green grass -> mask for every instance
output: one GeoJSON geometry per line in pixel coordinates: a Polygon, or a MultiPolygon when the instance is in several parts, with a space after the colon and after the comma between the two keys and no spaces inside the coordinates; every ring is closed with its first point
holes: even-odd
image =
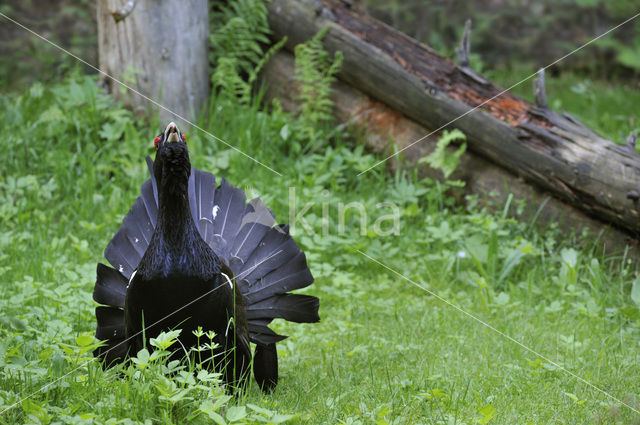
{"type": "MultiPolygon", "coordinates": [[[[93,78],[77,77],[49,87],[36,85],[24,94],[0,96],[0,128],[6,139],[0,175],[0,410],[19,403],[0,416],[0,423],[132,423],[213,423],[223,417],[230,423],[389,424],[555,423],[580,424],[640,423],[639,415],[361,255],[359,249],[625,402],[640,410],[639,313],[629,294],[637,272],[636,263],[625,255],[603,256],[589,236],[564,234],[553,228],[541,229],[513,219],[499,206],[497,215],[482,208],[474,197],[468,197],[465,206],[456,205],[447,185],[418,179],[414,169],[387,175],[380,167],[359,178],[356,174],[377,160],[343,133],[329,130],[298,131],[305,123],[274,108],[267,112],[253,103],[243,106],[224,97],[214,98],[202,126],[283,174],[282,178],[199,133],[187,132],[193,165],[227,178],[233,184],[263,198],[282,222],[290,221],[290,188],[296,188],[296,213],[312,202],[304,217],[313,234],[299,224],[294,236],[305,250],[317,283],[305,291],[320,297],[322,322],[308,326],[276,322],[275,328],[291,337],[279,345],[281,380],[274,394],[263,396],[253,383],[242,397],[228,400],[213,376],[169,375],[161,360],[150,362],[139,356],[139,366],[103,371],[91,357],[95,324],[92,296],[96,262],[147,178],[144,156],[153,152],[152,140],[160,124],[136,118],[99,92],[93,78]],[[357,213],[347,215],[345,232],[339,232],[339,203],[362,202],[369,217],[366,231],[361,235],[357,213]],[[400,228],[396,235],[377,236],[374,222],[382,218],[382,229],[390,229],[382,202],[392,202],[398,207],[400,228]],[[21,401],[53,380],[53,384],[21,401]]],[[[615,113],[613,101],[630,102],[620,113],[627,116],[640,105],[637,91],[592,81],[593,103],[582,102],[570,79],[549,82],[551,102],[557,95],[569,109],[605,133],[615,133],[615,122],[595,119],[599,107],[615,113]]]]}

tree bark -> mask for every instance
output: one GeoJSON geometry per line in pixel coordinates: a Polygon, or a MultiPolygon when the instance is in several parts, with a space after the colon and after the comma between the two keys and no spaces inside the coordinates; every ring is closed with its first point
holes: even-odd
{"type": "Polygon", "coordinates": [[[603,138],[566,113],[560,114],[543,107],[538,107],[509,93],[505,93],[493,99],[502,90],[483,77],[440,56],[431,49],[378,21],[352,10],[344,3],[332,0],[275,0],[268,4],[270,24],[275,38],[288,37],[288,49],[307,40],[326,25],[330,28],[324,39],[324,46],[331,53],[340,50],[345,56],[339,79],[415,121],[427,130],[420,137],[455,120],[450,127],[457,127],[467,135],[470,150],[532,183],[588,214],[637,234],[640,229],[640,160],[634,149],[617,145],[603,138]],[[471,113],[470,111],[484,102],[487,103],[471,113]]]}
{"type": "Polygon", "coordinates": [[[113,96],[124,101],[127,105],[144,109],[150,106],[158,110],[162,121],[176,120],[174,113],[193,121],[205,105],[209,94],[208,38],[209,34],[208,4],[207,0],[195,0],[185,3],[166,0],[98,0],[97,5],[98,41],[100,69],[109,75],[125,83],[164,107],[157,107],[141,96],[130,91],[108,78],[103,79],[113,96]]]}
{"type": "MultiPolygon", "coordinates": [[[[452,178],[465,180],[465,192],[477,195],[481,202],[498,207],[504,206],[509,196],[513,195],[511,214],[519,219],[546,226],[555,223],[566,232],[573,230],[579,235],[585,229],[598,238],[598,244],[605,251],[611,253],[623,251],[630,244],[631,250],[637,257],[636,241],[624,232],[590,217],[580,210],[562,202],[511,173],[474,153],[467,151],[462,155],[460,165],[452,178]]],[[[426,128],[358,90],[338,80],[332,87],[332,99],[334,106],[334,116],[337,122],[351,126],[358,133],[362,132],[366,145],[375,152],[383,153],[388,151],[389,140],[396,140],[398,148],[402,148],[412,141],[416,140],[429,132],[426,128]]],[[[294,58],[290,53],[280,51],[273,56],[262,71],[260,77],[266,88],[266,99],[277,99],[287,111],[298,112],[297,98],[298,92],[294,76],[294,58]]],[[[393,158],[390,162],[392,168],[405,166],[418,166],[421,176],[442,180],[442,173],[424,164],[418,164],[418,159],[433,152],[437,143],[435,138],[413,146],[403,161],[393,158]]]]}

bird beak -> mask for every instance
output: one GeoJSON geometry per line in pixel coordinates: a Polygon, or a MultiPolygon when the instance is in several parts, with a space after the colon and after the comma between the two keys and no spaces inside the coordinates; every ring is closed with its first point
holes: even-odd
{"type": "Polygon", "coordinates": [[[169,123],[165,130],[164,135],[164,140],[167,142],[178,142],[182,141],[182,139],[180,131],[177,126],[174,122],[170,122],[172,123],[169,123]]]}

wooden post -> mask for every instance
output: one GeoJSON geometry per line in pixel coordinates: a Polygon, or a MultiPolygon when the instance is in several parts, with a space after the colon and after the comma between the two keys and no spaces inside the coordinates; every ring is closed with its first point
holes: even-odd
{"type": "MultiPolygon", "coordinates": [[[[194,0],[187,2],[160,0],[98,0],[97,6],[99,64],[101,70],[118,79],[172,111],[190,120],[194,120],[205,105],[209,92],[209,64],[208,47],[209,23],[208,2],[204,0],[194,0]]],[[[104,82],[114,96],[132,107],[145,109],[152,104],[141,96],[125,89],[117,83],[105,77],[104,82]]],[[[154,106],[159,112],[162,121],[176,120],[176,116],[165,110],[154,106]]]]}
{"type": "Polygon", "coordinates": [[[458,62],[460,66],[465,67],[470,67],[470,49],[471,27],[472,23],[471,19],[467,19],[465,23],[463,35],[460,45],[456,49],[456,53],[458,57],[458,62]]]}
{"type": "Polygon", "coordinates": [[[536,107],[544,109],[548,108],[546,92],[545,81],[545,72],[543,68],[539,69],[537,77],[534,80],[534,96],[536,107]]]}

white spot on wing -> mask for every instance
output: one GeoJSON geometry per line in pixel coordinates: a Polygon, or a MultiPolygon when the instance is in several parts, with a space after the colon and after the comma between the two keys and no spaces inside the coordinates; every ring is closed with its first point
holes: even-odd
{"type": "Polygon", "coordinates": [[[139,241],[139,239],[137,238],[135,238],[135,243],[138,243],[139,241]]]}
{"type": "Polygon", "coordinates": [[[213,216],[213,219],[215,219],[219,210],[220,209],[218,205],[215,205],[213,208],[212,212],[213,216]]]}
{"type": "Polygon", "coordinates": [[[134,270],[131,276],[127,285],[128,288],[131,283],[133,279],[137,272],[137,270],[134,270]]]}
{"type": "Polygon", "coordinates": [[[120,273],[123,273],[124,270],[122,264],[120,264],[119,267],[119,269],[118,269],[120,273]]]}
{"type": "Polygon", "coordinates": [[[224,273],[221,273],[226,279],[231,289],[233,289],[233,285],[232,281],[229,277],[229,276],[224,273]]]}

